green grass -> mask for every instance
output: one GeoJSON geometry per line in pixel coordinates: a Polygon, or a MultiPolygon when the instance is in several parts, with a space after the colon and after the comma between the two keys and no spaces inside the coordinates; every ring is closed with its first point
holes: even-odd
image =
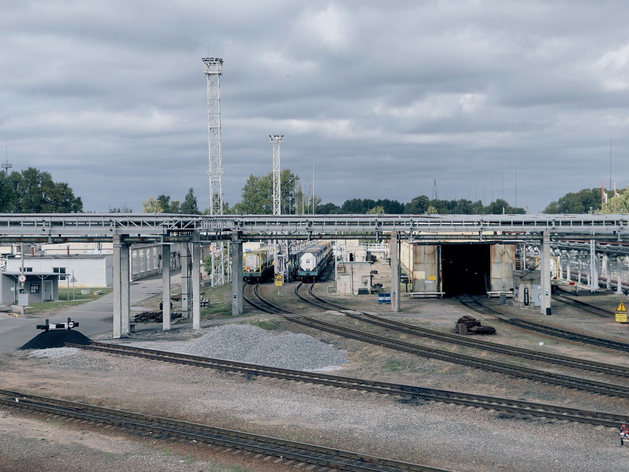
{"type": "Polygon", "coordinates": [[[94,295],[94,299],[98,299],[104,295],[112,292],[113,288],[96,288],[90,289],[92,293],[83,295],[80,294],[80,289],[75,289],[75,298],[73,301],[72,289],[70,289],[69,296],[70,300],[68,302],[68,290],[59,288],[59,301],[54,301],[34,303],[29,303],[27,309],[27,313],[31,314],[43,311],[56,311],[67,307],[79,305],[92,300],[92,294],[95,291],[101,291],[100,295],[94,295]]]}
{"type": "Polygon", "coordinates": [[[395,360],[388,360],[383,364],[382,368],[387,371],[394,372],[400,371],[404,369],[404,365],[401,361],[395,360]]]}
{"type": "Polygon", "coordinates": [[[274,330],[278,328],[278,323],[271,321],[265,320],[262,320],[258,321],[252,321],[250,324],[257,326],[265,330],[274,330]]]}

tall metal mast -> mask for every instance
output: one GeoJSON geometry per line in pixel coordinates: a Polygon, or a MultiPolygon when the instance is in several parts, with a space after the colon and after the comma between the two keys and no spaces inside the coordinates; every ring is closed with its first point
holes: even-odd
{"type": "Polygon", "coordinates": [[[5,142],[5,162],[1,166],[4,171],[7,176],[10,168],[12,168],[12,164],[8,162],[8,139],[6,139],[5,142]]]}
{"type": "MultiPolygon", "coordinates": [[[[223,59],[210,57],[202,59],[204,66],[204,72],[207,78],[208,138],[209,166],[209,181],[210,215],[223,215],[222,165],[221,120],[220,91],[220,76],[222,75],[223,59]]],[[[213,286],[225,284],[225,270],[224,247],[222,242],[216,242],[212,256],[211,282],[213,286]]]]}
{"type": "MultiPolygon", "coordinates": [[[[269,135],[273,148],[273,215],[281,215],[281,175],[280,152],[280,145],[283,141],[283,135],[269,135]]],[[[285,241],[280,241],[274,240],[274,271],[275,275],[281,275],[284,280],[286,277],[288,254],[288,243],[285,241]]]]}
{"type": "Polygon", "coordinates": [[[281,215],[281,177],[280,154],[280,145],[283,141],[283,135],[270,135],[270,141],[273,146],[273,215],[281,215]]]}

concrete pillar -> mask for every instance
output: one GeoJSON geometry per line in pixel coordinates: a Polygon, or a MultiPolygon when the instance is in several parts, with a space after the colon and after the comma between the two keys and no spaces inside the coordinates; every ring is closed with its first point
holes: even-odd
{"type": "Polygon", "coordinates": [[[400,301],[399,290],[400,286],[399,269],[399,248],[398,233],[394,230],[391,234],[391,296],[392,312],[400,312],[400,301]]]}
{"type": "Polygon", "coordinates": [[[200,274],[200,259],[201,257],[200,242],[197,235],[191,244],[192,248],[192,273],[190,281],[192,288],[192,303],[193,325],[193,329],[200,329],[200,274]]]}
{"type": "Polygon", "coordinates": [[[548,231],[544,231],[542,245],[542,262],[541,275],[542,297],[541,312],[544,314],[551,315],[551,285],[550,262],[550,235],[548,231]]]}
{"type": "Polygon", "coordinates": [[[558,257],[557,262],[558,276],[558,280],[563,280],[564,278],[562,260],[562,254],[560,251],[558,257]]]}
{"type": "Polygon", "coordinates": [[[578,284],[581,284],[582,280],[583,262],[581,253],[580,251],[577,255],[578,259],[578,284]]]}
{"type": "Polygon", "coordinates": [[[241,316],[243,313],[243,256],[243,245],[238,232],[232,232],[232,253],[233,257],[232,272],[232,289],[233,293],[232,302],[232,316],[241,316]]]}
{"type": "Polygon", "coordinates": [[[616,292],[619,296],[623,294],[622,289],[622,257],[618,256],[616,261],[617,263],[617,283],[616,292]]]}
{"type": "Polygon", "coordinates": [[[605,270],[606,278],[606,287],[607,291],[611,291],[611,272],[610,268],[611,268],[609,255],[604,255],[603,257],[605,270]]]}
{"type": "Polygon", "coordinates": [[[190,265],[190,243],[182,243],[181,266],[181,304],[182,318],[189,318],[190,316],[190,265]]]}
{"type": "Polygon", "coordinates": [[[598,274],[596,262],[595,244],[595,240],[590,240],[590,268],[589,272],[590,282],[590,289],[593,294],[598,288],[598,274]]]}
{"type": "Polygon", "coordinates": [[[171,256],[170,245],[166,244],[162,244],[162,265],[163,287],[163,299],[162,303],[163,307],[163,330],[166,331],[171,329],[171,311],[170,307],[171,299],[170,260],[171,256]]]}
{"type": "Polygon", "coordinates": [[[569,252],[567,252],[567,259],[566,274],[566,278],[568,282],[571,282],[571,266],[572,260],[571,253],[569,252]]]}
{"type": "Polygon", "coordinates": [[[121,277],[120,281],[121,289],[121,332],[123,336],[130,332],[130,256],[130,245],[122,243],[120,248],[121,260],[121,277]]]}
{"type": "Polygon", "coordinates": [[[121,250],[120,235],[114,236],[113,253],[113,333],[113,338],[117,339],[121,337],[121,282],[120,284],[121,276],[121,250]]]}

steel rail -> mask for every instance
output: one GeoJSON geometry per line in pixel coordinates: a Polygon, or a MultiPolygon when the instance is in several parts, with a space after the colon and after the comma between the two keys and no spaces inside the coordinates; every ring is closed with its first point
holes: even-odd
{"type": "MultiPolygon", "coordinates": [[[[243,300],[254,308],[265,313],[271,314],[275,314],[277,313],[273,310],[253,301],[249,297],[245,295],[245,291],[243,286],[243,300]]],[[[251,284],[245,284],[245,287],[249,286],[251,284]]],[[[254,295],[255,293],[255,287],[254,289],[254,295]]]]}
{"type": "Polygon", "coordinates": [[[392,472],[403,471],[414,472],[445,471],[441,469],[331,448],[220,428],[194,423],[120,410],[8,391],[0,389],[0,404],[11,407],[118,427],[151,434],[155,438],[177,438],[266,455],[339,470],[367,472],[392,472]]]}
{"type": "Polygon", "coordinates": [[[621,377],[629,378],[629,367],[624,367],[577,358],[549,353],[542,353],[528,349],[494,343],[482,340],[466,338],[461,335],[446,333],[398,321],[388,319],[363,311],[356,311],[329,301],[313,293],[311,286],[307,292],[322,304],[318,306],[329,306],[339,309],[344,315],[354,319],[389,329],[446,342],[499,353],[567,367],[621,377]]]}
{"type": "Polygon", "coordinates": [[[67,344],[67,346],[111,354],[129,356],[164,362],[194,366],[228,372],[234,372],[249,376],[253,375],[321,385],[386,395],[394,395],[410,400],[417,399],[507,412],[517,414],[551,418],[587,424],[615,427],[624,422],[629,422],[629,416],[532,402],[423,387],[347,377],[321,373],[294,370],[184,354],[106,343],[94,342],[89,345],[81,345],[67,344]]]}
{"type": "MultiPolygon", "coordinates": [[[[626,398],[626,392],[629,387],[560,374],[518,366],[512,364],[484,359],[479,359],[472,356],[465,355],[405,342],[309,317],[303,316],[299,317],[286,317],[286,319],[297,324],[368,343],[424,357],[436,359],[489,371],[501,373],[518,378],[525,378],[545,383],[586,391],[597,394],[626,398]]],[[[298,291],[299,286],[294,290],[298,291]]]]}
{"type": "Polygon", "coordinates": [[[477,300],[473,299],[469,302],[459,298],[459,301],[471,309],[482,314],[488,314],[487,311],[499,321],[524,329],[533,331],[550,336],[556,337],[591,345],[624,352],[629,352],[629,344],[600,337],[591,336],[538,323],[518,318],[508,318],[502,313],[490,307],[488,307],[477,300]]]}
{"type": "Polygon", "coordinates": [[[614,317],[615,312],[606,309],[583,301],[575,299],[571,297],[561,288],[557,287],[557,289],[554,294],[558,297],[559,301],[575,307],[579,308],[592,314],[596,316],[607,318],[614,317]]]}

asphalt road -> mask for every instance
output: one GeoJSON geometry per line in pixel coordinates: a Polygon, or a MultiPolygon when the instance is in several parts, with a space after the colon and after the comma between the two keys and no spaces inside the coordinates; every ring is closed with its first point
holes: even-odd
{"type": "MultiPolygon", "coordinates": [[[[59,323],[66,322],[68,317],[80,323],[78,331],[89,337],[98,334],[113,332],[113,292],[96,300],[64,309],[53,315],[27,315],[20,317],[9,316],[5,313],[0,313],[0,354],[14,351],[42,332],[36,329],[36,324],[43,324],[46,317],[53,323],[59,323]]],[[[142,301],[162,292],[162,276],[153,278],[141,280],[131,284],[131,306],[141,306],[142,301]]],[[[171,284],[179,284],[179,273],[172,278],[171,284]]]]}

